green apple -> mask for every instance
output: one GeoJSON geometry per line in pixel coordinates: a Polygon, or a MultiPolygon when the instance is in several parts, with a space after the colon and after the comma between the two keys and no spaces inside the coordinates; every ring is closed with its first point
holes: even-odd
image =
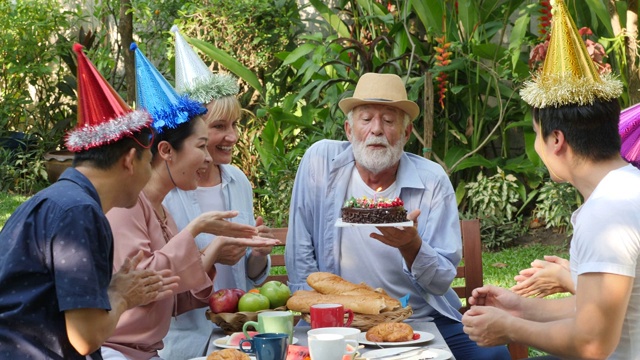
{"type": "Polygon", "coordinates": [[[268,298],[272,309],[285,305],[287,301],[291,296],[291,292],[288,286],[278,281],[270,281],[262,285],[260,289],[260,293],[268,298]]]}
{"type": "Polygon", "coordinates": [[[265,296],[258,293],[253,293],[249,292],[240,297],[238,304],[238,311],[243,312],[256,312],[261,310],[270,309],[270,304],[269,299],[265,296]]]}

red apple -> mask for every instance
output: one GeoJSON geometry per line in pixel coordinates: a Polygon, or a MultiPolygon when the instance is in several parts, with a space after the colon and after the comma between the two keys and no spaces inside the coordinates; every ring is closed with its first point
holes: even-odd
{"type": "Polygon", "coordinates": [[[233,289],[231,289],[234,293],[235,294],[237,295],[238,299],[244,295],[245,293],[245,291],[241,289],[235,288],[233,289]]]}
{"type": "Polygon", "coordinates": [[[214,293],[209,299],[209,304],[210,308],[213,313],[220,313],[237,312],[238,302],[239,298],[237,294],[233,289],[221,289],[214,293]]]}

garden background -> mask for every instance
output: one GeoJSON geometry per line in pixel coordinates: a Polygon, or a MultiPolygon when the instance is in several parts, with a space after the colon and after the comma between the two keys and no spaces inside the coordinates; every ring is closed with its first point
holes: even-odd
{"type": "MultiPolygon", "coordinates": [[[[299,160],[311,143],[324,138],[345,138],[342,128],[344,116],[337,106],[340,99],[351,95],[358,77],[365,72],[397,73],[406,81],[409,97],[422,107],[406,150],[437,161],[448,173],[456,191],[461,218],[481,218],[485,255],[485,282],[511,287],[513,276],[535,258],[552,253],[567,256],[570,214],[583,200],[571,186],[553,183],[533,147],[534,136],[529,109],[517,92],[544,58],[550,17],[550,2],[533,0],[186,0],[0,0],[0,227],[18,204],[48,184],[46,154],[63,149],[64,133],[76,124],[76,64],[70,48],[75,41],[83,44],[90,59],[126,101],[135,106],[133,59],[128,46],[133,40],[169,81],[173,81],[173,37],[169,30],[175,23],[214,71],[231,72],[240,79],[242,105],[241,138],[235,150],[234,163],[244,170],[255,188],[255,214],[263,216],[271,227],[287,226],[290,192],[299,160]]],[[[620,101],[623,108],[640,101],[637,47],[637,0],[565,0],[594,61],[602,71],[611,71],[621,79],[626,90],[620,101]]]]}

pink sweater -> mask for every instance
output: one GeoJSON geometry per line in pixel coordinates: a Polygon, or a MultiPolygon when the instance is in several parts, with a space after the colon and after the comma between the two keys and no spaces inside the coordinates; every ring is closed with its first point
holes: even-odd
{"type": "Polygon", "coordinates": [[[106,213],[114,233],[114,273],[121,267],[125,259],[134,256],[141,249],[145,256],[138,267],[156,270],[170,269],[181,278],[176,296],[172,297],[126,311],[120,319],[114,333],[104,345],[119,351],[132,360],[146,360],[157,355],[157,351],[163,347],[162,340],[169,330],[171,317],[193,309],[206,306],[208,297],[213,293],[213,271],[206,272],[202,265],[200,253],[191,234],[185,230],[178,233],[176,224],[167,210],[167,221],[163,224],[156,215],[151,204],[141,191],[137,205],[131,209],[115,208],[106,213]]]}

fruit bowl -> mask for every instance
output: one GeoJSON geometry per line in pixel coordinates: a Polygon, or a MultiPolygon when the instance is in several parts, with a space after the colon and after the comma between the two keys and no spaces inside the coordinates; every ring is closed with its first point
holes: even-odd
{"type": "MultiPolygon", "coordinates": [[[[241,332],[245,322],[250,321],[257,321],[258,313],[266,311],[289,311],[285,306],[284,306],[273,309],[268,309],[255,312],[216,313],[210,312],[212,311],[208,309],[205,316],[223,330],[226,335],[229,335],[235,332],[241,332]]],[[[294,317],[294,324],[297,321],[294,317]]]]}

